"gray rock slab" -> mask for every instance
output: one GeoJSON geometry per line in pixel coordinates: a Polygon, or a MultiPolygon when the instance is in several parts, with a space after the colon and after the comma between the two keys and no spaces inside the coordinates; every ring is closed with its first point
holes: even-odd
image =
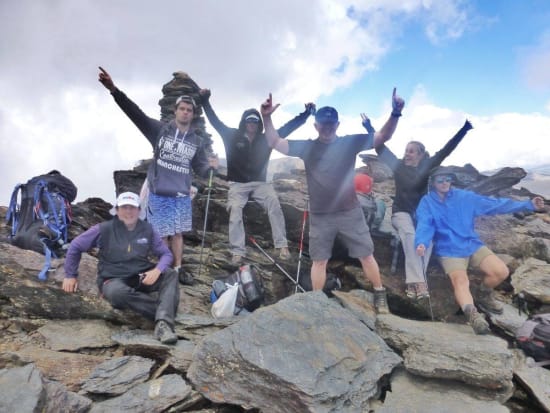
{"type": "Polygon", "coordinates": [[[516,269],[511,278],[511,283],[517,293],[522,292],[546,304],[550,304],[550,277],[547,276],[550,274],[550,264],[544,261],[534,258],[527,258],[525,262],[516,269]]]}
{"type": "Polygon", "coordinates": [[[211,316],[193,315],[184,313],[180,313],[176,318],[175,323],[175,330],[178,336],[194,342],[198,342],[208,335],[218,331],[238,321],[243,317],[234,317],[222,319],[215,319],[211,316]]]}
{"type": "Polygon", "coordinates": [[[190,394],[192,389],[181,376],[174,374],[169,374],[134,387],[122,395],[117,397],[93,404],[90,413],[108,413],[126,411],[130,411],[134,413],[159,413],[164,411],[173,405],[183,400],[190,394]]]}
{"type": "Polygon", "coordinates": [[[372,330],[375,330],[376,313],[373,306],[373,294],[364,290],[353,290],[348,293],[340,291],[333,291],[333,294],[343,307],[347,309],[357,317],[361,321],[372,330]]]}
{"type": "Polygon", "coordinates": [[[321,291],[294,295],[268,307],[262,308],[225,329],[206,337],[197,346],[187,376],[204,396],[217,403],[229,403],[271,412],[358,412],[368,408],[370,399],[379,394],[378,381],[400,363],[401,359],[375,334],[355,316],[336,302],[329,300],[321,291]]]}
{"type": "Polygon", "coordinates": [[[506,303],[503,303],[504,310],[502,314],[487,313],[487,315],[492,323],[496,326],[509,337],[515,338],[515,334],[517,330],[525,321],[527,319],[527,315],[518,311],[518,308],[506,303]]]}
{"type": "Polygon", "coordinates": [[[181,339],[174,345],[166,345],[161,343],[152,336],[150,332],[139,330],[129,330],[117,333],[112,336],[114,341],[125,348],[126,353],[153,359],[167,361],[173,369],[181,373],[186,372],[192,360],[192,355],[196,344],[190,341],[181,339]]]}
{"type": "Polygon", "coordinates": [[[103,320],[58,320],[49,322],[37,330],[46,339],[46,343],[49,348],[56,351],[77,351],[84,348],[101,348],[114,346],[115,342],[111,339],[111,335],[118,330],[103,320]]]}
{"type": "Polygon", "coordinates": [[[413,374],[425,377],[457,380],[468,384],[499,392],[494,396],[500,399],[511,396],[513,372],[513,356],[508,347],[508,343],[500,338],[490,335],[479,336],[474,334],[470,326],[464,325],[416,321],[405,319],[391,315],[378,315],[376,331],[388,344],[402,353],[406,369],[413,374]]]}
{"type": "Polygon", "coordinates": [[[63,383],[70,391],[79,391],[81,382],[90,375],[97,365],[105,361],[105,357],[78,353],[64,352],[56,352],[37,345],[27,345],[20,348],[15,354],[22,362],[34,363],[40,370],[42,374],[45,378],[63,383]]]}
{"type": "Polygon", "coordinates": [[[193,357],[193,353],[195,349],[196,345],[192,342],[187,340],[179,340],[176,345],[171,347],[169,350],[170,358],[169,356],[168,361],[172,368],[181,373],[185,373],[188,369],[192,362],[193,357]]]}
{"type": "Polygon", "coordinates": [[[29,413],[40,412],[45,405],[46,397],[46,392],[40,371],[32,363],[25,366],[9,369],[4,369],[0,370],[0,412],[10,413],[14,412],[23,413],[29,413]]]}
{"type": "Polygon", "coordinates": [[[160,349],[166,349],[170,347],[170,346],[160,343],[153,335],[153,331],[137,330],[126,330],[124,331],[120,331],[116,333],[111,336],[112,340],[118,344],[124,346],[143,346],[152,347],[160,349]]]}
{"type": "Polygon", "coordinates": [[[125,356],[115,358],[107,361],[97,366],[88,379],[84,381],[81,390],[88,393],[103,394],[112,396],[121,394],[138,384],[145,382],[149,379],[151,370],[155,362],[152,360],[136,356],[125,356]]]}
{"type": "Polygon", "coordinates": [[[53,381],[45,380],[45,385],[47,396],[46,405],[44,409],[41,413],[57,413],[61,412],[80,413],[85,413],[89,411],[92,401],[86,397],[70,391],[63,384],[53,381]]]}
{"type": "Polygon", "coordinates": [[[506,413],[510,410],[498,402],[490,400],[484,400],[473,396],[475,391],[457,383],[437,381],[432,379],[424,379],[401,370],[392,375],[391,382],[391,391],[386,393],[386,397],[383,406],[375,409],[376,413],[457,413],[472,412],[495,413],[506,413]]]}
{"type": "Polygon", "coordinates": [[[514,373],[519,383],[537,402],[544,411],[550,412],[550,370],[537,366],[531,358],[526,358],[518,349],[517,354],[517,361],[514,369],[514,373]]]}

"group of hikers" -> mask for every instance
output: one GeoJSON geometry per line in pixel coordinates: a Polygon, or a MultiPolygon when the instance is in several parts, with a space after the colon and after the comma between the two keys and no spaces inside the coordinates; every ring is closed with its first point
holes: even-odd
{"type": "MultiPolygon", "coordinates": [[[[433,249],[452,282],[456,300],[477,334],[488,333],[488,324],[477,310],[469,290],[467,266],[479,267],[485,274],[483,293],[475,302],[485,311],[502,312],[502,305],[494,298],[493,289],[509,275],[506,265],[481,242],[474,229],[474,218],[479,215],[542,209],[545,203],[539,196],[527,201],[489,198],[451,187],[455,176],[449,169],[439,165],[457,146],[472,127],[468,120],[440,151],[430,158],[422,143],[413,140],[407,144],[403,159],[399,159],[385,144],[393,135],[406,102],[393,89],[391,114],[381,129],[375,130],[367,116],[361,115],[365,133],[337,137],[339,119],[337,109],[327,106],[317,109],[314,103],[305,103],[305,110],[276,130],[270,117],[279,105],[273,103],[271,93],[258,110],[250,109],[243,112],[238,128],[227,127],[217,116],[210,103],[211,93],[209,89],[200,89],[200,102],[210,123],[223,139],[227,163],[229,228],[228,232],[232,264],[241,264],[246,255],[243,209],[250,198],[266,209],[270,221],[274,246],[282,259],[290,259],[283,212],[271,182],[267,182],[267,167],[272,150],[302,159],[305,167],[309,201],[309,255],[312,261],[311,272],[312,290],[321,290],[325,286],[327,265],[337,236],[347,248],[349,256],[360,261],[365,278],[373,285],[375,310],[379,313],[388,313],[387,296],[373,252],[374,246],[356,188],[367,192],[368,181],[354,173],[358,152],[375,149],[379,158],[393,170],[396,191],[392,209],[392,223],[401,241],[405,255],[406,294],[414,300],[430,297],[424,271],[433,249]],[[310,115],[315,117],[316,138],[307,140],[285,140],[287,136],[304,124],[310,115]]],[[[149,117],[117,87],[108,73],[100,67],[99,81],[109,90],[115,101],[153,146],[154,156],[147,173],[148,200],[146,206],[147,221],[140,220],[141,199],[136,193],[126,192],[117,196],[114,219],[92,227],[72,241],[66,255],[63,288],[65,292],[76,292],[78,268],[82,253],[94,247],[99,247],[97,284],[102,295],[116,308],[132,310],[155,322],[154,336],[163,343],[175,343],[174,321],[179,303],[178,280],[187,275],[182,266],[183,244],[182,232],[191,231],[191,188],[192,172],[205,177],[218,168],[219,161],[197,131],[194,121],[198,103],[190,96],[182,95],[175,102],[173,121],[163,122],[149,117]],[[158,298],[150,297],[151,291],[158,291],[158,298]],[[158,262],[151,261],[149,255],[157,256],[158,262]]]]}

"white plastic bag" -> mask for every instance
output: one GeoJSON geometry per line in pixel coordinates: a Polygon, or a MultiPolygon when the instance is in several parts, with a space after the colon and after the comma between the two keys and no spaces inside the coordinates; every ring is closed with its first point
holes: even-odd
{"type": "Polygon", "coordinates": [[[238,290],[238,282],[233,285],[227,284],[227,289],[213,304],[211,309],[211,313],[214,318],[219,318],[232,317],[234,314],[235,306],[237,298],[238,290]]]}

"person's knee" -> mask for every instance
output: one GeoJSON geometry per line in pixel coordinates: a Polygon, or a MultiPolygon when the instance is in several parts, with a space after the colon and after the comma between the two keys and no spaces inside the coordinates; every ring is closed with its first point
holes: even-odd
{"type": "Polygon", "coordinates": [[[228,203],[226,207],[227,212],[231,215],[229,216],[241,216],[244,206],[240,204],[236,203],[228,203]]]}
{"type": "Polygon", "coordinates": [[[173,284],[177,286],[179,281],[179,276],[177,271],[172,268],[168,268],[162,272],[162,276],[164,279],[166,284],[173,284]]]}
{"type": "Polygon", "coordinates": [[[124,289],[114,287],[116,286],[111,286],[107,285],[103,287],[103,296],[114,308],[121,309],[125,308],[127,304],[128,292],[124,289]]]}
{"type": "Polygon", "coordinates": [[[508,278],[510,272],[509,271],[508,267],[503,263],[493,270],[493,274],[496,279],[500,282],[501,282],[508,278]]]}
{"type": "Polygon", "coordinates": [[[280,210],[281,209],[279,200],[277,196],[275,195],[268,195],[264,201],[264,203],[265,207],[270,211],[276,210],[280,210]]]}
{"type": "Polygon", "coordinates": [[[320,260],[318,261],[313,261],[312,264],[312,269],[319,270],[326,270],[326,265],[327,267],[328,260],[320,260]]]}
{"type": "Polygon", "coordinates": [[[455,290],[458,289],[462,289],[469,288],[469,280],[467,274],[463,272],[453,272],[448,275],[451,279],[452,284],[455,290]]]}
{"type": "Polygon", "coordinates": [[[481,268],[486,274],[490,278],[495,282],[499,283],[505,280],[509,275],[509,269],[505,263],[499,258],[494,255],[490,255],[482,263],[481,268]]]}

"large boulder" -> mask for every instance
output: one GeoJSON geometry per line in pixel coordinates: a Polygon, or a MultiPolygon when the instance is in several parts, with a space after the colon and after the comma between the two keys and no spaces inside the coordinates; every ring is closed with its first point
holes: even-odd
{"type": "Polygon", "coordinates": [[[321,291],[294,295],[267,308],[260,309],[230,327],[206,337],[197,347],[187,377],[204,396],[215,402],[237,404],[247,408],[256,407],[269,412],[358,412],[368,408],[370,399],[379,394],[379,379],[390,372],[401,360],[387,345],[364,324],[347,310],[330,300],[321,291]]]}

